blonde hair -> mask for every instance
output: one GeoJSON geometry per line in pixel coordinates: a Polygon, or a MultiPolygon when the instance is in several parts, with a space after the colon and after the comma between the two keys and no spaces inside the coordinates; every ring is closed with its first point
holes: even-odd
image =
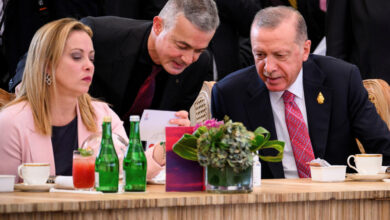
{"type": "MultiPolygon", "coordinates": [[[[6,107],[23,101],[27,101],[31,107],[33,115],[35,127],[37,131],[45,135],[51,135],[51,119],[50,98],[53,94],[56,85],[55,72],[63,53],[69,34],[73,31],[85,31],[91,38],[93,33],[89,27],[74,19],[70,18],[64,18],[49,23],[41,27],[35,34],[31,42],[28,52],[27,58],[20,89],[15,100],[8,104],[6,107]],[[48,85],[45,79],[47,72],[51,72],[52,85],[48,85]]],[[[91,103],[92,99],[89,94],[86,93],[77,98],[80,113],[82,121],[89,131],[95,132],[98,129],[95,121],[96,116],[91,103]]]]}
{"type": "Polygon", "coordinates": [[[389,108],[390,102],[390,88],[388,84],[384,80],[378,79],[365,79],[367,80],[363,80],[363,84],[367,91],[369,100],[375,105],[377,111],[380,116],[385,122],[390,129],[390,106],[389,108]]]}

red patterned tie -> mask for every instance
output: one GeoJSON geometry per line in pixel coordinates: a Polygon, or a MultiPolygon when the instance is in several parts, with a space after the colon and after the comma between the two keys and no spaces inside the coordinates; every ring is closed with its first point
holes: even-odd
{"type": "Polygon", "coordinates": [[[128,120],[129,115],[141,115],[144,109],[146,109],[150,107],[152,103],[153,98],[155,89],[155,78],[158,73],[162,70],[161,66],[152,65],[152,70],[150,75],[149,75],[141,86],[135,99],[129,111],[125,114],[124,119],[124,120],[128,120]]]}
{"type": "Polygon", "coordinates": [[[308,130],[302,115],[297,105],[294,100],[295,95],[290,92],[286,90],[282,96],[284,101],[285,107],[285,118],[295,159],[298,171],[299,177],[302,178],[311,178],[309,165],[305,163],[312,161],[311,160],[315,159],[309,135],[308,130]]]}

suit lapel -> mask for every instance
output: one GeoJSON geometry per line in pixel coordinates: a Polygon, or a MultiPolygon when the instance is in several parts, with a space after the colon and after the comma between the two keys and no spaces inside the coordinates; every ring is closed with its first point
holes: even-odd
{"type": "MultiPolygon", "coordinates": [[[[247,90],[249,97],[248,101],[244,103],[246,111],[248,124],[251,126],[247,129],[254,131],[257,127],[261,126],[267,129],[271,134],[271,139],[277,139],[276,129],[275,128],[272,110],[268,91],[264,83],[257,76],[257,80],[252,80],[251,84],[249,85],[247,90]]],[[[277,163],[273,163],[267,162],[262,161],[262,163],[268,165],[272,174],[274,178],[284,178],[284,174],[283,167],[281,162],[277,163]]],[[[271,155],[271,152],[265,151],[261,153],[264,155],[271,155]]]]}
{"type": "Polygon", "coordinates": [[[250,125],[249,129],[253,131],[259,126],[266,128],[267,130],[271,132],[271,138],[276,138],[276,132],[273,117],[271,105],[268,91],[264,83],[260,81],[260,87],[258,82],[254,83],[254,82],[249,85],[248,90],[249,98],[247,102],[245,103],[245,107],[247,111],[249,125],[250,125]]]}
{"type": "Polygon", "coordinates": [[[325,80],[325,75],[311,59],[303,64],[303,84],[304,90],[308,124],[309,129],[309,133],[312,144],[315,157],[323,158],[325,154],[325,151],[327,143],[331,109],[332,103],[332,89],[325,87],[323,84],[325,80]],[[320,93],[320,91],[324,99],[322,104],[317,100],[320,93]]]}

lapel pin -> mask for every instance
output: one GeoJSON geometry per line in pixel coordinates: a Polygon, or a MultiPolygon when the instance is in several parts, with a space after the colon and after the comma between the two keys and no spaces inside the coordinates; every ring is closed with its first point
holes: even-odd
{"type": "Polygon", "coordinates": [[[318,104],[323,104],[325,100],[325,99],[322,93],[320,91],[317,97],[317,100],[318,104]]]}

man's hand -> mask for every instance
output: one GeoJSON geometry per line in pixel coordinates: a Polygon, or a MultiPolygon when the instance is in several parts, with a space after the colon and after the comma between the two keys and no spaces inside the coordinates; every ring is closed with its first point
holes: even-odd
{"type": "Polygon", "coordinates": [[[184,110],[182,110],[175,113],[175,117],[176,116],[179,118],[177,119],[172,119],[168,122],[171,124],[175,124],[179,126],[190,126],[190,121],[188,117],[188,112],[184,110]]]}

